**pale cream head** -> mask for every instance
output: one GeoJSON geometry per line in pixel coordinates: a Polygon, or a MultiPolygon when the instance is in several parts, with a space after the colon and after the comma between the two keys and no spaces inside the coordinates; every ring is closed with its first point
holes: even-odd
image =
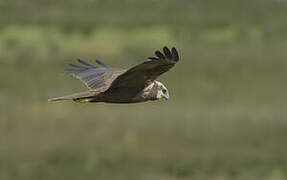
{"type": "Polygon", "coordinates": [[[158,89],[156,98],[158,99],[163,98],[166,100],[169,100],[170,96],[169,98],[169,94],[168,90],[161,82],[155,81],[155,83],[156,83],[158,87],[157,89],[158,89]]]}

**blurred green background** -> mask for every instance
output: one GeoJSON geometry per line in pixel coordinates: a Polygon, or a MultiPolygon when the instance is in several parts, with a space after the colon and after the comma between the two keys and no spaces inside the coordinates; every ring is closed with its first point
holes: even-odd
{"type": "Polygon", "coordinates": [[[286,82],[287,72],[287,0],[180,0],[176,1],[158,0],[117,0],[48,0],[0,0],[0,180],[64,180],[114,179],[121,180],[133,179],[166,180],[184,179],[202,180],[206,179],[225,180],[229,179],[252,180],[282,180],[287,178],[287,86],[286,82]],[[114,67],[127,68],[139,63],[165,45],[178,47],[181,59],[174,69],[159,78],[169,89],[171,98],[167,103],[163,100],[138,104],[78,104],[71,102],[48,103],[48,98],[86,90],[85,86],[79,81],[67,75],[63,70],[67,64],[81,58],[93,63],[96,58],[114,67]]]}

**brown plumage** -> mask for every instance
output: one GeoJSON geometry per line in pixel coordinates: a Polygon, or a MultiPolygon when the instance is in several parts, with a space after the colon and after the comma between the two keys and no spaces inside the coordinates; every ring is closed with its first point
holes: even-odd
{"type": "Polygon", "coordinates": [[[89,64],[79,59],[78,62],[82,65],[69,64],[73,69],[65,69],[78,79],[82,81],[90,90],[85,92],[82,92],[60,97],[49,99],[49,101],[68,100],[73,100],[76,102],[95,102],[118,103],[131,103],[142,102],[150,100],[156,100],[162,98],[169,99],[168,89],[161,83],[154,80],[160,75],[168,71],[178,62],[179,58],[178,51],[173,47],[170,51],[167,47],[163,47],[163,53],[157,50],[155,53],[156,57],[149,57],[146,61],[127,70],[123,69],[112,68],[97,60],[96,61],[101,67],[89,64]]]}

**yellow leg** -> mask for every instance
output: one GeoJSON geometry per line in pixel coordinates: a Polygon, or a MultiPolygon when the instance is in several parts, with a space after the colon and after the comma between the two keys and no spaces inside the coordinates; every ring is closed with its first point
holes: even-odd
{"type": "Polygon", "coordinates": [[[80,103],[86,103],[90,102],[93,98],[80,98],[78,99],[73,99],[75,102],[80,103]]]}

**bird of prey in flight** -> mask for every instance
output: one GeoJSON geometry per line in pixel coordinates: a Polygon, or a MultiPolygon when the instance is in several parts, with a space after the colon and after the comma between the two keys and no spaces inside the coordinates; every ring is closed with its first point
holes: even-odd
{"type": "Polygon", "coordinates": [[[123,69],[113,68],[104,64],[100,60],[95,60],[100,67],[88,63],[82,60],[78,59],[80,65],[70,64],[71,68],[66,70],[75,77],[83,82],[90,90],[88,91],[49,99],[49,101],[70,100],[77,102],[95,102],[118,103],[134,103],[143,102],[151,100],[157,100],[161,98],[168,100],[169,98],[169,94],[167,88],[160,82],[155,80],[157,77],[168,71],[178,62],[179,58],[178,52],[174,47],[170,50],[166,47],[163,48],[163,53],[159,51],[155,51],[155,57],[150,57],[144,62],[129,69],[123,69]]]}

